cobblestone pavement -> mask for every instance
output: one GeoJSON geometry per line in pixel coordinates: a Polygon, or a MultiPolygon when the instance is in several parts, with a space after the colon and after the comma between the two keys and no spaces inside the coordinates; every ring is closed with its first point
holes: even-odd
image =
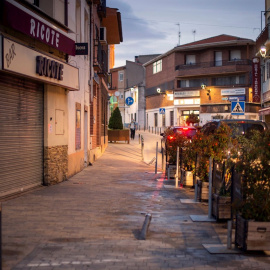
{"type": "Polygon", "coordinates": [[[43,270],[62,269],[109,269],[114,270],[129,269],[148,270],[173,269],[270,269],[270,257],[263,253],[217,254],[210,254],[202,244],[226,244],[226,223],[192,222],[190,215],[207,214],[208,207],[205,203],[189,204],[181,204],[180,199],[194,198],[194,190],[186,188],[177,189],[164,184],[162,174],[154,174],[154,167],[147,165],[141,161],[140,147],[136,139],[129,144],[118,143],[109,145],[103,156],[90,166],[67,181],[57,185],[38,189],[27,193],[19,197],[2,202],[3,269],[39,269],[43,270]],[[143,225],[145,213],[152,213],[152,219],[146,240],[138,240],[138,236],[143,225]]]}

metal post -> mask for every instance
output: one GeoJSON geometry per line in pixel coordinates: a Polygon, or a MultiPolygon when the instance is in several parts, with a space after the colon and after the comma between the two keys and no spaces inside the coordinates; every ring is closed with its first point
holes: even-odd
{"type": "Polygon", "coordinates": [[[198,194],[198,189],[197,182],[196,180],[195,187],[195,196],[194,201],[197,202],[198,194]]]}
{"type": "Polygon", "coordinates": [[[208,206],[208,218],[212,218],[212,169],[213,159],[211,156],[209,159],[209,189],[208,206]]]}
{"type": "Polygon", "coordinates": [[[142,135],[141,142],[141,151],[142,159],[144,162],[144,139],[142,135]]]}
{"type": "Polygon", "coordinates": [[[138,134],[139,143],[140,145],[140,134],[138,134]]]}
{"type": "Polygon", "coordinates": [[[0,202],[0,270],[2,269],[2,205],[0,202]]]}
{"type": "Polygon", "coordinates": [[[164,173],[165,169],[165,162],[166,164],[165,158],[164,149],[163,147],[161,152],[162,154],[162,170],[164,173]]]}
{"type": "Polygon", "coordinates": [[[178,186],[178,182],[179,168],[179,146],[177,146],[177,150],[176,163],[176,171],[175,184],[176,189],[178,186]]]}
{"type": "Polygon", "coordinates": [[[157,174],[157,170],[158,156],[158,142],[156,142],[156,157],[155,170],[155,174],[157,174]]]}

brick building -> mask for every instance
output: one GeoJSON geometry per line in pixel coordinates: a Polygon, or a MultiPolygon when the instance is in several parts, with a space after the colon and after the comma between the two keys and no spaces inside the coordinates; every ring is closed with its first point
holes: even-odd
{"type": "Polygon", "coordinates": [[[163,128],[174,125],[185,125],[186,118],[192,113],[197,114],[200,119],[200,125],[204,124],[211,119],[232,117],[231,112],[231,101],[245,101],[245,113],[243,117],[247,119],[258,119],[258,112],[260,108],[260,103],[252,101],[252,79],[251,75],[252,67],[252,60],[255,55],[255,43],[253,40],[226,35],[217,36],[183,45],[176,47],[169,51],[144,64],[146,71],[146,123],[147,127],[156,127],[163,128]],[[160,114],[160,110],[166,113],[160,114]]]}
{"type": "Polygon", "coordinates": [[[256,41],[256,49],[257,55],[260,59],[260,64],[262,76],[261,88],[257,91],[261,91],[260,95],[262,107],[259,113],[261,117],[268,125],[270,128],[270,58],[269,52],[270,48],[270,24],[269,26],[270,20],[270,1],[266,0],[265,3],[265,28],[261,32],[256,41]]]}

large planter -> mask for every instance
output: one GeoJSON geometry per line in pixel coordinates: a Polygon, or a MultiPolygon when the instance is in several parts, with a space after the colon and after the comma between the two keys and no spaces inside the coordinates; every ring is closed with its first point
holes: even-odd
{"type": "MultiPolygon", "coordinates": [[[[175,179],[176,175],[176,165],[170,164],[167,165],[167,169],[166,173],[167,177],[168,180],[173,179],[175,179]]],[[[178,179],[180,180],[180,169],[179,167],[178,179]]]]}
{"type": "Polygon", "coordinates": [[[128,143],[129,143],[130,138],[129,133],[130,133],[129,129],[124,129],[122,130],[108,130],[108,141],[111,142],[124,141],[128,143]]]}
{"type": "Polygon", "coordinates": [[[212,215],[216,218],[217,222],[219,220],[230,219],[231,217],[231,197],[222,196],[218,196],[220,195],[214,193],[212,197],[212,215]]]}
{"type": "Polygon", "coordinates": [[[236,223],[235,242],[238,247],[244,250],[250,251],[259,250],[270,250],[270,222],[258,222],[250,220],[247,220],[238,215],[236,217],[236,223]]]}
{"type": "Polygon", "coordinates": [[[197,180],[197,200],[200,201],[207,201],[209,198],[209,182],[204,182],[200,180],[197,180]]]}
{"type": "Polygon", "coordinates": [[[183,185],[186,186],[193,186],[193,172],[191,171],[185,171],[184,169],[183,174],[183,185]]]}

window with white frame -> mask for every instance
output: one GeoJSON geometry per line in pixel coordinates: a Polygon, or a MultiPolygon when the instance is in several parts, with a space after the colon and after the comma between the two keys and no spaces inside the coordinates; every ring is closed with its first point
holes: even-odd
{"type": "Polygon", "coordinates": [[[195,65],[196,63],[196,56],[194,55],[186,55],[186,65],[195,65]]]}
{"type": "Polygon", "coordinates": [[[241,51],[239,50],[233,50],[231,51],[230,52],[230,61],[242,60],[241,59],[241,51]]]}
{"type": "Polygon", "coordinates": [[[123,81],[124,77],[124,76],[123,72],[120,72],[119,75],[119,81],[123,81]]]}
{"type": "Polygon", "coordinates": [[[159,60],[153,63],[153,74],[157,73],[161,71],[162,71],[162,60],[163,59],[159,60]]]}

